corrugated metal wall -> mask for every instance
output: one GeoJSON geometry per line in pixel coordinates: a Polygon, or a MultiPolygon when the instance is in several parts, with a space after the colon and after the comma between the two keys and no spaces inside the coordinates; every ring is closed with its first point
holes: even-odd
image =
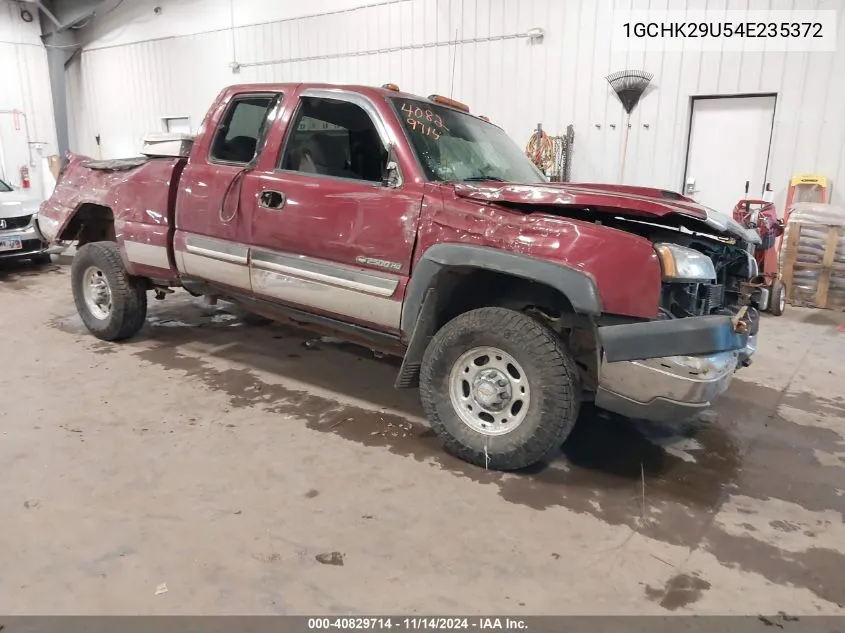
{"type": "MultiPolygon", "coordinates": [[[[161,129],[161,116],[190,116],[195,129],[213,97],[225,84],[255,81],[319,81],[376,84],[392,81],[411,92],[453,94],[504,127],[519,144],[524,144],[539,121],[548,132],[560,133],[572,122],[576,132],[573,178],[584,181],[616,181],[618,173],[623,111],[604,78],[610,71],[640,67],[654,73],[653,89],[644,97],[632,118],[625,182],[681,189],[692,95],[778,93],[769,177],[781,199],[790,176],[799,170],[825,173],[845,188],[845,11],[840,11],[837,53],[612,53],[609,29],[613,7],[631,9],[725,8],[778,9],[840,8],[841,0],[493,0],[393,0],[362,8],[204,33],[110,46],[95,42],[82,55],[81,65],[73,71],[74,148],[97,155],[94,136],[99,134],[104,158],[137,152],[144,132],[161,129]],[[533,26],[546,30],[543,43],[533,45],[522,35],[533,26]],[[233,44],[242,69],[237,75],[230,70],[233,44]]],[[[239,0],[240,7],[260,0],[239,0]]]]}
{"type": "Polygon", "coordinates": [[[20,185],[19,168],[30,161],[30,154],[35,165],[31,167],[32,189],[40,194],[40,180],[41,156],[36,149],[27,146],[28,141],[45,143],[41,153],[45,156],[56,152],[56,138],[46,52],[40,41],[40,30],[37,19],[30,23],[25,23],[20,17],[18,5],[10,2],[0,2],[0,167],[8,181],[15,185],[20,185]],[[21,110],[26,117],[14,117],[8,111],[21,110]]]}

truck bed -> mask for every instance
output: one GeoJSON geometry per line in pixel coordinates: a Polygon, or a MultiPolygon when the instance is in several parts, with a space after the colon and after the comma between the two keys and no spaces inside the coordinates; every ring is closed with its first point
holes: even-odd
{"type": "Polygon", "coordinates": [[[113,225],[114,237],[126,255],[127,269],[131,274],[165,280],[176,278],[170,238],[174,229],[174,210],[179,177],[188,159],[138,157],[110,160],[97,160],[87,156],[69,153],[67,163],[60,175],[53,195],[42,205],[39,216],[42,231],[50,241],[80,240],[80,244],[113,237],[98,233],[98,226],[113,225]]]}

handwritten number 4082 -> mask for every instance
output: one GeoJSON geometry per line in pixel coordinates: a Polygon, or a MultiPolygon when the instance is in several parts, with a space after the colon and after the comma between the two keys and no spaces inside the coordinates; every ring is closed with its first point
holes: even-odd
{"type": "Polygon", "coordinates": [[[428,109],[424,109],[418,106],[413,106],[408,103],[404,103],[401,109],[409,115],[407,119],[408,123],[414,131],[418,131],[423,134],[428,135],[437,140],[442,136],[442,131],[448,131],[439,115],[428,109]]]}

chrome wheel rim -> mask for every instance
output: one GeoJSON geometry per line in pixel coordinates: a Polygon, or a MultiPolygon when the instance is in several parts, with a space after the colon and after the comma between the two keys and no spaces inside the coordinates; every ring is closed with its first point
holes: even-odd
{"type": "Polygon", "coordinates": [[[785,310],[786,302],[785,290],[781,289],[781,291],[779,294],[779,310],[781,313],[785,310]]]}
{"type": "Polygon", "coordinates": [[[94,266],[90,266],[83,274],[82,285],[83,295],[87,309],[96,318],[100,320],[104,320],[108,318],[112,310],[112,296],[108,281],[102,270],[94,266]]]}
{"type": "Polygon", "coordinates": [[[462,422],[475,431],[486,436],[496,436],[510,433],[524,421],[529,408],[531,394],[526,374],[520,364],[509,354],[495,347],[477,347],[469,350],[460,356],[454,364],[450,373],[449,384],[451,403],[462,422]]]}

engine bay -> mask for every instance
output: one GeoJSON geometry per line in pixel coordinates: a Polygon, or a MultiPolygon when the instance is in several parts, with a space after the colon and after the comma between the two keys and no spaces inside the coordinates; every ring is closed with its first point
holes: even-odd
{"type": "MultiPolygon", "coordinates": [[[[716,271],[716,280],[695,283],[673,282],[663,282],[660,311],[665,318],[680,318],[713,314],[733,314],[738,306],[742,304],[742,284],[754,274],[748,253],[741,245],[703,237],[679,233],[671,236],[673,242],[700,252],[710,258],[716,271]]],[[[669,239],[665,235],[657,239],[669,239]]]]}
{"type": "Polygon", "coordinates": [[[662,287],[659,312],[661,318],[668,319],[717,314],[733,316],[743,303],[743,284],[755,275],[753,260],[745,243],[735,239],[691,231],[683,227],[673,227],[650,222],[645,222],[617,216],[612,223],[604,220],[600,223],[641,235],[653,242],[669,242],[695,250],[707,256],[713,263],[716,273],[716,279],[711,281],[691,282],[665,281],[662,287]]]}
{"type": "Polygon", "coordinates": [[[665,281],[662,286],[658,318],[667,319],[709,315],[725,315],[732,316],[748,301],[743,296],[743,284],[756,275],[754,260],[750,254],[749,245],[739,239],[712,234],[706,230],[706,225],[701,224],[702,231],[693,230],[699,227],[687,217],[677,224],[650,220],[646,221],[632,216],[599,214],[586,209],[574,215],[578,218],[639,235],[648,239],[653,243],[667,242],[695,250],[707,256],[713,263],[716,273],[716,279],[711,281],[693,282],[665,281]]]}

